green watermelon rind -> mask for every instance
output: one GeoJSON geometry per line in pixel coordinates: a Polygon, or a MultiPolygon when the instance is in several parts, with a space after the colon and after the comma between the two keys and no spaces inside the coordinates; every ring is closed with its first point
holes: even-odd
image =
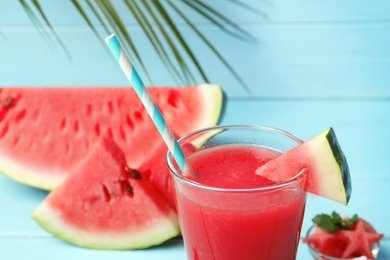
{"type": "MultiPolygon", "coordinates": [[[[56,188],[64,179],[59,180],[58,178],[52,178],[49,176],[45,176],[45,178],[42,178],[38,171],[32,170],[29,166],[23,165],[17,162],[6,156],[2,156],[0,153],[1,162],[0,160],[0,169],[1,169],[0,173],[17,182],[32,187],[50,191],[56,188]]],[[[52,168],[51,172],[55,172],[56,170],[52,168]]]]}
{"type": "Polygon", "coordinates": [[[319,135],[308,141],[301,146],[306,146],[311,152],[309,161],[311,161],[310,166],[312,177],[315,177],[317,181],[316,185],[311,186],[307,184],[307,191],[320,196],[339,202],[346,205],[350,199],[352,191],[352,183],[350,175],[349,168],[346,158],[339,144],[335,133],[332,127],[330,127],[319,135]]]}
{"type": "Polygon", "coordinates": [[[315,137],[305,142],[286,152],[280,156],[268,162],[256,170],[256,173],[278,183],[287,181],[292,179],[303,172],[305,175],[304,189],[308,192],[347,205],[351,197],[352,189],[351,179],[347,161],[341,149],[332,126],[315,137]]]}
{"type": "Polygon", "coordinates": [[[344,202],[348,203],[351,197],[352,191],[352,182],[346,157],[345,156],[340,146],[336,137],[336,135],[333,128],[328,128],[329,131],[326,137],[329,143],[329,147],[331,148],[332,152],[334,158],[337,163],[338,168],[339,166],[343,186],[345,190],[343,194],[346,196],[344,202]]]}
{"type": "Polygon", "coordinates": [[[147,230],[144,226],[142,229],[136,230],[127,229],[122,231],[122,233],[114,232],[93,232],[86,230],[82,230],[79,228],[75,228],[65,222],[60,218],[60,214],[54,210],[46,203],[41,203],[37,209],[33,212],[32,217],[42,228],[56,237],[72,244],[82,247],[94,249],[109,250],[125,250],[142,249],[147,248],[161,244],[181,234],[176,213],[172,210],[170,215],[159,218],[157,222],[150,224],[147,230]]]}
{"type": "MultiPolygon", "coordinates": [[[[17,182],[33,187],[50,191],[56,188],[61,183],[62,183],[66,176],[57,179],[57,174],[42,174],[42,172],[59,173],[63,172],[63,169],[43,168],[38,169],[36,166],[32,167],[2,153],[0,148],[0,173],[17,182]]],[[[219,85],[211,84],[202,84],[194,87],[200,93],[202,93],[203,100],[199,101],[205,112],[205,115],[202,122],[198,122],[198,127],[206,127],[213,126],[217,124],[221,113],[223,101],[223,95],[221,87],[219,85]]],[[[192,131],[197,129],[191,129],[192,131]]],[[[183,136],[186,133],[182,133],[183,136]]]]}
{"type": "MultiPolygon", "coordinates": [[[[217,124],[220,118],[221,112],[222,114],[223,104],[223,92],[221,86],[214,84],[202,84],[197,86],[197,88],[201,90],[200,91],[205,93],[204,97],[207,99],[203,100],[203,103],[206,104],[204,111],[209,111],[212,113],[209,113],[207,117],[204,117],[205,121],[201,123],[205,126],[203,127],[208,127],[213,126],[217,124]]],[[[192,131],[197,130],[196,128],[192,131]]]]}

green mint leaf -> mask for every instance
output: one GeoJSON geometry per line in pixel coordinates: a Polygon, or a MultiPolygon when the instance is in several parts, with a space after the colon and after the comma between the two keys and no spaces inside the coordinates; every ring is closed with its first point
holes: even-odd
{"type": "Polygon", "coordinates": [[[335,224],[331,216],[326,214],[319,214],[314,217],[312,221],[319,227],[322,229],[326,230],[331,233],[337,232],[338,228],[335,224]]]}
{"type": "Polygon", "coordinates": [[[359,218],[357,214],[355,214],[348,222],[347,227],[346,225],[347,229],[349,229],[357,222],[358,218],[359,218]]]}
{"type": "Polygon", "coordinates": [[[338,223],[336,224],[342,223],[343,219],[342,218],[339,214],[334,211],[333,210],[331,217],[334,223],[338,223]]]}
{"type": "Polygon", "coordinates": [[[320,214],[315,216],[312,220],[314,224],[315,224],[322,229],[327,231],[331,233],[332,234],[339,230],[344,229],[349,229],[355,224],[358,219],[358,215],[356,213],[350,220],[344,219],[337,213],[333,211],[331,215],[325,214],[320,214]]]}

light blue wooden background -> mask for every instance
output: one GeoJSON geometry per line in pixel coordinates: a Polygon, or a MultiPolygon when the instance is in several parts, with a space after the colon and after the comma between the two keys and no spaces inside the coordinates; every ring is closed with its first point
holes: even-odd
{"type": "MultiPolygon", "coordinates": [[[[247,123],[268,125],[285,129],[306,140],[330,126],[334,127],[349,162],[353,180],[353,193],[350,204],[346,207],[318,197],[309,195],[303,229],[303,233],[309,228],[311,218],[316,214],[336,210],[345,216],[356,213],[370,221],[379,231],[385,234],[379,259],[390,259],[390,224],[388,220],[390,189],[390,115],[390,1],[368,0],[267,0],[249,1],[261,14],[238,8],[228,1],[214,0],[208,2],[258,38],[257,45],[242,42],[225,34],[202,18],[188,11],[189,15],[245,80],[252,93],[248,94],[177,17],[175,21],[199,58],[211,81],[222,86],[227,96],[226,109],[220,123],[247,123]]],[[[129,84],[103,44],[94,35],[68,0],[40,0],[41,5],[68,51],[70,59],[55,40],[47,42],[31,23],[17,0],[1,0],[0,5],[0,86],[125,86],[129,84]]],[[[138,251],[96,251],[76,247],[53,238],[36,225],[29,215],[48,193],[17,184],[0,175],[0,259],[83,259],[87,258],[104,259],[184,259],[185,255],[181,240],[174,240],[160,247],[138,251]]],[[[178,85],[166,71],[132,17],[123,9],[127,26],[142,52],[153,81],[145,80],[146,85],[178,85]]],[[[306,246],[300,245],[297,259],[310,259],[306,246]]],[[[112,0],[115,4],[122,5],[120,0],[112,0]]]]}

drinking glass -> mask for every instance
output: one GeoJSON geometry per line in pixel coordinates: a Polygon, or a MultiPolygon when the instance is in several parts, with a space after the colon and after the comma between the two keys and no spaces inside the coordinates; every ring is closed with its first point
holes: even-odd
{"type": "MultiPolygon", "coordinates": [[[[294,177],[279,183],[266,186],[245,188],[225,188],[210,186],[197,182],[192,172],[181,172],[177,166],[172,156],[168,151],[167,158],[167,164],[173,180],[177,210],[181,229],[188,259],[239,260],[259,259],[284,260],[295,259],[300,236],[300,232],[306,203],[306,193],[303,187],[305,176],[305,169],[297,173],[294,177]]],[[[183,137],[178,141],[191,165],[191,158],[206,149],[224,146],[227,150],[230,145],[239,145],[244,148],[254,146],[260,149],[266,149],[283,153],[301,144],[301,140],[288,132],[278,129],[264,126],[244,125],[225,125],[195,131],[183,137]]],[[[229,161],[213,161],[214,166],[228,167],[229,161]]],[[[205,168],[201,174],[207,174],[207,164],[205,168]]],[[[245,163],[243,164],[241,171],[246,171],[245,163]]],[[[219,175],[214,178],[223,178],[223,175],[219,175]]]]}

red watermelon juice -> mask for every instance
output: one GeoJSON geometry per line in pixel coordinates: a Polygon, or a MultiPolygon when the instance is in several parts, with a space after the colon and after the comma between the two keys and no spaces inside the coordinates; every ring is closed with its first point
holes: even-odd
{"type": "Polygon", "coordinates": [[[256,169],[267,161],[276,157],[282,152],[298,144],[302,141],[287,133],[273,128],[249,126],[220,126],[191,134],[179,140],[196,175],[189,173],[182,174],[174,165],[172,158],[168,155],[168,164],[174,180],[177,209],[187,254],[189,259],[221,259],[225,260],[268,259],[295,259],[306,200],[306,194],[302,187],[304,176],[301,172],[293,179],[280,184],[276,184],[261,176],[255,174],[256,169]]]}

